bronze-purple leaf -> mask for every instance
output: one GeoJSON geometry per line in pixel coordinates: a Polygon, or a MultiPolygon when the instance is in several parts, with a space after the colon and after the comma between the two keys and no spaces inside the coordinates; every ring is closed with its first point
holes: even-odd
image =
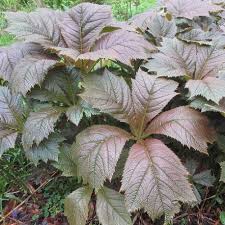
{"type": "Polygon", "coordinates": [[[219,79],[219,71],[225,67],[225,50],[220,48],[217,43],[213,42],[211,46],[201,46],[197,43],[188,44],[179,40],[175,38],[173,39],[164,39],[162,46],[163,47],[159,47],[159,52],[153,55],[153,59],[149,60],[145,67],[152,71],[156,71],[158,76],[166,76],[171,77],[186,76],[189,80],[186,86],[190,91],[191,97],[199,95],[203,96],[209,100],[213,100],[217,103],[223,98],[225,94],[224,89],[224,81],[219,79]]]}
{"type": "Polygon", "coordinates": [[[0,48],[0,77],[5,80],[8,81],[12,80],[11,79],[12,73],[15,67],[21,59],[22,59],[26,56],[40,53],[42,49],[38,44],[30,43],[17,43],[10,46],[11,47],[6,47],[0,48]]]}
{"type": "Polygon", "coordinates": [[[165,76],[172,77],[183,76],[187,76],[193,79],[202,79],[205,77],[216,77],[220,69],[224,68],[225,64],[225,50],[221,49],[218,49],[216,45],[210,47],[206,46],[200,46],[197,44],[187,44],[174,38],[175,39],[164,39],[161,47],[159,47],[159,53],[154,54],[153,57],[146,66],[149,70],[157,72],[158,76],[165,76]]]}
{"type": "Polygon", "coordinates": [[[106,179],[112,180],[111,179],[115,170],[116,164],[122,151],[125,144],[130,138],[130,134],[123,130],[119,128],[106,125],[94,125],[94,126],[87,128],[76,137],[76,142],[73,148],[73,150],[78,159],[78,173],[83,177],[84,181],[90,184],[94,188],[99,189],[103,184],[106,179]]]}
{"type": "Polygon", "coordinates": [[[0,86],[0,156],[7,150],[14,147],[18,135],[19,125],[18,123],[21,123],[22,119],[22,115],[23,111],[22,106],[22,100],[20,95],[12,95],[10,91],[7,87],[2,86],[1,88],[0,86]]]}
{"type": "Polygon", "coordinates": [[[21,93],[24,95],[33,87],[38,84],[41,85],[48,71],[58,64],[60,64],[57,60],[51,59],[47,57],[39,55],[37,55],[32,57],[30,56],[23,59],[16,65],[13,71],[12,76],[9,82],[11,87],[13,91],[17,93],[21,93]]]}
{"type": "Polygon", "coordinates": [[[165,213],[166,217],[166,221],[168,221],[173,217],[175,213],[179,212],[180,204],[179,202],[192,202],[196,200],[191,187],[188,181],[188,172],[181,163],[178,157],[164,144],[160,140],[154,139],[148,139],[135,144],[131,149],[124,170],[121,190],[125,192],[125,198],[127,207],[130,213],[142,208],[146,211],[153,220],[161,216],[165,213]]]}
{"type": "Polygon", "coordinates": [[[131,65],[131,60],[142,59],[147,59],[149,53],[156,50],[154,46],[148,42],[139,34],[135,32],[131,32],[124,30],[116,30],[116,31],[102,35],[96,42],[91,52],[86,53],[79,56],[78,59],[83,59],[96,61],[99,59],[109,59],[113,60],[118,61],[124,64],[131,65]]]}
{"type": "Polygon", "coordinates": [[[15,147],[16,140],[18,135],[18,133],[15,129],[11,129],[10,126],[8,126],[0,121],[0,158],[4,152],[9,149],[15,147]]]}
{"type": "Polygon", "coordinates": [[[69,48],[76,50],[81,54],[89,51],[95,41],[98,37],[102,29],[112,21],[112,16],[111,7],[106,5],[99,5],[91,3],[83,3],[74,7],[68,11],[63,18],[61,26],[63,36],[69,48]]]}
{"type": "Polygon", "coordinates": [[[183,17],[188,19],[192,19],[197,16],[209,16],[210,11],[211,12],[220,11],[224,9],[220,6],[212,4],[211,1],[207,0],[206,1],[198,0],[161,0],[161,4],[164,5],[171,14],[177,17],[183,17]]]}
{"type": "Polygon", "coordinates": [[[134,114],[130,125],[134,127],[135,132],[137,136],[141,135],[147,124],[149,122],[157,115],[158,115],[173,97],[177,95],[175,91],[178,86],[178,83],[174,81],[161,78],[157,78],[156,76],[150,75],[140,69],[132,83],[132,95],[134,111],[134,114]]]}
{"type": "Polygon", "coordinates": [[[131,24],[138,27],[139,28],[143,31],[145,31],[149,26],[150,25],[157,14],[158,13],[154,10],[152,10],[136,15],[130,19],[131,24]]]}
{"type": "Polygon", "coordinates": [[[45,8],[41,8],[43,9],[38,9],[34,12],[27,13],[25,12],[6,12],[6,18],[8,21],[9,25],[6,30],[10,33],[16,36],[17,38],[24,39],[30,42],[35,42],[40,43],[45,46],[55,46],[66,47],[65,43],[61,34],[61,30],[59,25],[64,14],[63,12],[45,8]]]}
{"type": "Polygon", "coordinates": [[[103,76],[99,75],[92,75],[85,78],[84,83],[85,88],[85,92],[80,95],[82,98],[95,108],[100,109],[103,113],[108,113],[114,117],[122,122],[129,123],[129,115],[132,111],[132,101],[131,97],[130,88],[122,77],[118,77],[113,74],[109,71],[105,69],[103,76]]]}
{"type": "Polygon", "coordinates": [[[145,132],[147,134],[162,134],[173,138],[177,140],[190,148],[191,147],[203,153],[207,153],[207,143],[212,143],[215,139],[215,134],[213,129],[209,126],[209,122],[206,116],[203,115],[199,112],[186,106],[181,106],[162,113],[151,122],[145,132]]]}
{"type": "Polygon", "coordinates": [[[191,98],[197,96],[202,96],[208,100],[211,100],[218,104],[223,97],[225,97],[225,80],[221,79],[216,79],[212,77],[208,77],[202,80],[190,80],[187,82],[185,87],[189,89],[190,95],[191,98]]]}

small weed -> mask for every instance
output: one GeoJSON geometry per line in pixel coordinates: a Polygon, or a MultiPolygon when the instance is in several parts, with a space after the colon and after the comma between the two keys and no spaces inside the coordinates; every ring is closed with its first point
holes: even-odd
{"type": "Polygon", "coordinates": [[[11,35],[6,33],[0,36],[0,46],[3,46],[11,44],[15,41],[15,38],[11,35]]]}

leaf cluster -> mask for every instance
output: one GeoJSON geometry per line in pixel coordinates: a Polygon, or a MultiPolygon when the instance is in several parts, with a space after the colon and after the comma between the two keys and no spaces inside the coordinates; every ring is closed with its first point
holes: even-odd
{"type": "MultiPolygon", "coordinates": [[[[112,225],[127,225],[132,224],[130,213],[143,209],[153,220],[165,214],[165,221],[169,222],[180,209],[180,203],[192,203],[198,201],[195,188],[189,181],[189,173],[178,157],[165,141],[165,137],[181,143],[185,152],[188,148],[207,155],[208,144],[212,144],[216,139],[216,131],[203,111],[215,111],[225,114],[225,78],[224,74],[225,58],[224,24],[225,18],[223,1],[210,2],[206,0],[161,0],[157,9],[140,14],[125,22],[119,22],[113,19],[110,6],[87,3],[82,3],[66,11],[59,11],[48,9],[39,9],[32,13],[16,12],[6,13],[8,24],[7,31],[16,36],[20,42],[0,50],[0,76],[8,85],[0,87],[0,153],[3,154],[6,150],[15,146],[16,142],[21,143],[28,158],[37,164],[39,160],[57,162],[56,166],[63,171],[64,176],[78,176],[82,178],[84,186],[71,193],[65,200],[65,212],[71,224],[82,225],[87,220],[90,200],[94,197],[96,201],[96,213],[101,224],[112,225]],[[120,193],[107,184],[118,178],[121,182],[120,193]]],[[[206,171],[193,176],[194,182],[209,186],[204,177],[210,177],[210,172],[206,171]]],[[[221,162],[221,182],[224,182],[224,162],[221,162]]]]}

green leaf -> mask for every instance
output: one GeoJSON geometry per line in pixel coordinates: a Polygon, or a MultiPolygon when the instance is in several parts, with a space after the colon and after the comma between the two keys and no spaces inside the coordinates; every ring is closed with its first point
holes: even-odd
{"type": "Polygon", "coordinates": [[[98,110],[97,110],[93,108],[87,103],[84,101],[82,100],[78,102],[77,105],[74,105],[68,108],[66,112],[66,114],[69,120],[75,124],[77,126],[78,126],[80,122],[84,115],[89,118],[93,115],[95,115],[99,114],[98,110]]]}
{"type": "Polygon", "coordinates": [[[88,207],[92,193],[92,189],[91,189],[88,187],[81,187],[66,197],[65,202],[65,214],[70,224],[71,225],[85,225],[88,217],[89,208],[88,207]]]}
{"type": "Polygon", "coordinates": [[[33,161],[36,166],[40,160],[44,161],[46,164],[48,160],[57,161],[58,161],[59,150],[59,146],[60,144],[64,139],[59,135],[55,134],[51,134],[48,138],[49,139],[45,139],[38,145],[39,146],[35,145],[28,149],[25,148],[25,153],[27,157],[28,158],[32,161],[33,161]]]}
{"type": "Polygon", "coordinates": [[[38,146],[43,139],[48,137],[48,135],[54,131],[54,126],[62,112],[62,109],[56,108],[44,108],[37,112],[31,112],[24,126],[23,134],[22,137],[22,141],[24,148],[29,149],[32,145],[34,141],[38,146]]]}
{"type": "Polygon", "coordinates": [[[104,187],[98,191],[97,196],[97,201],[96,205],[97,211],[97,215],[101,224],[108,225],[132,225],[132,222],[129,214],[127,210],[126,211],[124,196],[116,191],[113,190],[105,187],[104,187]]]}
{"type": "Polygon", "coordinates": [[[225,183],[225,161],[220,163],[221,170],[220,181],[225,183]]]}
{"type": "Polygon", "coordinates": [[[225,153],[225,135],[218,134],[217,137],[217,141],[216,141],[219,148],[219,149],[225,153]]]}
{"type": "Polygon", "coordinates": [[[203,112],[211,111],[216,112],[218,112],[221,113],[224,117],[225,113],[225,98],[222,99],[219,103],[220,104],[217,104],[211,101],[207,101],[206,99],[199,97],[195,98],[190,104],[190,106],[196,109],[200,109],[203,112]]]}
{"type": "Polygon", "coordinates": [[[202,198],[198,190],[194,184],[192,185],[193,191],[193,192],[197,200],[197,203],[200,204],[202,200],[202,198]]]}
{"type": "Polygon", "coordinates": [[[220,214],[220,220],[222,224],[223,225],[225,225],[225,211],[222,211],[220,214]]]}
{"type": "Polygon", "coordinates": [[[69,145],[65,144],[60,148],[60,152],[58,156],[58,162],[54,164],[55,167],[62,171],[62,175],[68,177],[74,176],[75,178],[77,175],[77,161],[74,156],[73,151],[72,153],[71,146],[69,145]]]}
{"type": "Polygon", "coordinates": [[[81,105],[76,105],[69,107],[66,112],[66,114],[69,120],[75,124],[77,126],[78,126],[80,122],[83,117],[83,110],[81,105]]]}
{"type": "Polygon", "coordinates": [[[54,98],[54,94],[56,97],[56,101],[59,96],[59,102],[62,98],[62,102],[68,105],[73,105],[75,104],[77,100],[77,96],[81,91],[80,85],[81,79],[81,73],[79,70],[72,67],[60,67],[62,68],[57,68],[53,69],[49,72],[47,77],[42,86],[51,93],[52,93],[52,101],[54,98]]]}
{"type": "Polygon", "coordinates": [[[204,186],[209,187],[213,186],[213,182],[214,183],[216,179],[215,177],[211,175],[211,170],[206,170],[204,171],[203,171],[199,173],[194,175],[193,177],[193,181],[196,183],[200,184],[204,186]]]}
{"type": "Polygon", "coordinates": [[[198,167],[198,162],[195,160],[191,159],[186,161],[185,166],[190,174],[190,175],[194,175],[196,170],[198,167]]]}

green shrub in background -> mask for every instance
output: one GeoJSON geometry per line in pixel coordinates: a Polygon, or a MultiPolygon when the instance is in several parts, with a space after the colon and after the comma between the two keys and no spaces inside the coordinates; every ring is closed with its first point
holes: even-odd
{"type": "Polygon", "coordinates": [[[76,0],[2,0],[0,7],[0,12],[7,11],[5,10],[14,11],[23,10],[28,11],[32,10],[36,7],[44,7],[44,6],[56,9],[65,9],[73,6],[78,4],[82,2],[90,2],[100,4],[107,4],[112,6],[113,12],[115,17],[119,19],[127,19],[136,14],[145,11],[151,7],[155,5],[156,0],[92,0],[88,1],[76,0]]]}

